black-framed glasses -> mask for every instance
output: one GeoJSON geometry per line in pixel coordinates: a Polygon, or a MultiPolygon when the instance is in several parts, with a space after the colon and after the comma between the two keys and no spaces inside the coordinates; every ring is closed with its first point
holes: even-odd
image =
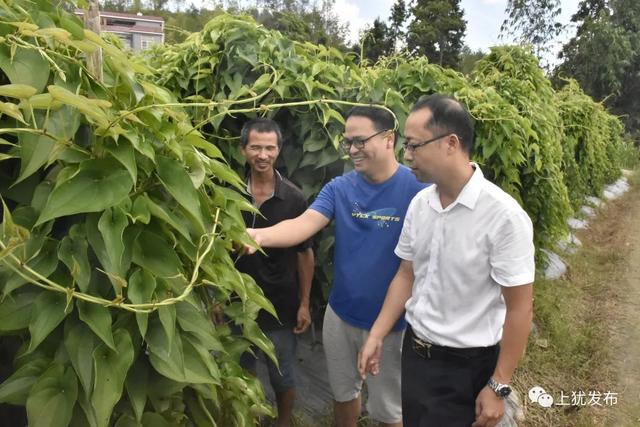
{"type": "Polygon", "coordinates": [[[417,149],[428,144],[436,141],[444,137],[451,135],[451,133],[448,133],[441,135],[428,140],[414,143],[410,143],[406,140],[403,144],[404,149],[407,151],[413,152],[417,149]]]}
{"type": "Polygon", "coordinates": [[[348,152],[353,144],[357,150],[364,148],[366,142],[367,142],[376,136],[381,134],[385,132],[390,132],[392,129],[385,129],[380,131],[379,131],[370,136],[365,138],[361,138],[357,137],[349,139],[350,138],[344,138],[341,142],[342,149],[348,152]]]}

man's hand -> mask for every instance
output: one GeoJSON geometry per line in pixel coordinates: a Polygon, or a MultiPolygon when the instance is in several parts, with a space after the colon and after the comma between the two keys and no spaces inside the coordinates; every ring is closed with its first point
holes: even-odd
{"type": "Polygon", "coordinates": [[[380,364],[383,340],[373,337],[370,334],[365,343],[359,351],[358,360],[358,370],[363,380],[366,378],[366,373],[370,373],[373,375],[377,375],[380,370],[380,364]]]}
{"type": "Polygon", "coordinates": [[[486,385],[479,394],[476,400],[476,406],[475,410],[476,414],[476,419],[472,426],[473,427],[494,427],[499,422],[503,415],[505,410],[505,405],[504,400],[498,397],[493,390],[486,385]]]}
{"type": "Polygon", "coordinates": [[[301,304],[298,310],[297,315],[297,324],[293,331],[296,334],[300,334],[306,331],[311,323],[311,318],[310,314],[309,305],[301,304]]]}
{"type": "Polygon", "coordinates": [[[241,254],[250,255],[254,254],[257,250],[259,246],[261,246],[261,240],[259,233],[259,229],[247,228],[247,233],[258,245],[258,247],[253,246],[246,243],[240,250],[241,254]]]}

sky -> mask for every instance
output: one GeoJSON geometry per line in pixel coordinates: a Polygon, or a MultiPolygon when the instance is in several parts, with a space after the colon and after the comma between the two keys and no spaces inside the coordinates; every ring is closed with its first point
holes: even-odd
{"type": "MultiPolygon", "coordinates": [[[[464,17],[467,22],[467,27],[465,39],[465,44],[475,50],[480,49],[486,51],[491,46],[505,43],[498,39],[500,27],[505,17],[505,11],[507,0],[461,0],[461,5],[464,10],[464,17]]],[[[350,24],[350,41],[358,40],[359,30],[370,24],[378,17],[388,21],[391,8],[395,0],[336,0],[335,10],[343,22],[350,24]]],[[[571,16],[577,11],[580,0],[561,0],[562,13],[560,19],[562,23],[569,24],[571,16]]],[[[560,38],[565,42],[575,33],[575,29],[569,30],[560,38]]]]}
{"type": "MultiPolygon", "coordinates": [[[[501,24],[504,20],[507,0],[461,0],[461,5],[464,10],[464,18],[467,22],[467,26],[465,38],[465,44],[473,50],[479,50],[488,51],[489,47],[498,44],[506,44],[508,40],[501,41],[498,37],[501,24]]],[[[349,42],[358,42],[360,31],[379,17],[388,22],[391,8],[395,0],[335,0],[335,11],[341,21],[349,25],[349,42]]],[[[580,0],[561,0],[562,13],[559,19],[562,24],[570,24],[570,18],[577,10],[580,0]]],[[[548,61],[553,62],[553,58],[564,42],[568,41],[575,33],[575,28],[569,28],[558,39],[551,55],[548,61]]],[[[192,0],[191,3],[200,6],[207,2],[203,0],[192,0]]],[[[241,0],[241,3],[251,3],[251,0],[241,0]]]]}

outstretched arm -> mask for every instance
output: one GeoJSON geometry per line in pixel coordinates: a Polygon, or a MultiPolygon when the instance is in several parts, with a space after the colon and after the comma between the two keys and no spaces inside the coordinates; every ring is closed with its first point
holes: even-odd
{"type": "MultiPolygon", "coordinates": [[[[295,246],[310,238],[323,228],[330,222],[328,218],[313,209],[307,209],[304,213],[295,218],[283,221],[271,227],[256,229],[247,229],[248,234],[262,247],[267,247],[282,248],[295,246]]],[[[248,246],[244,249],[250,254],[255,252],[256,248],[248,246]]]]}

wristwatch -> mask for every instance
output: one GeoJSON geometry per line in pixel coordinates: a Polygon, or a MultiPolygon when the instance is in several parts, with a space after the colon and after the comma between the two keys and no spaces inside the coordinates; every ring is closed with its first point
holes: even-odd
{"type": "Polygon", "coordinates": [[[510,386],[506,384],[501,384],[496,381],[491,377],[490,377],[487,384],[495,393],[498,397],[502,399],[506,398],[510,394],[512,390],[510,386]]]}

